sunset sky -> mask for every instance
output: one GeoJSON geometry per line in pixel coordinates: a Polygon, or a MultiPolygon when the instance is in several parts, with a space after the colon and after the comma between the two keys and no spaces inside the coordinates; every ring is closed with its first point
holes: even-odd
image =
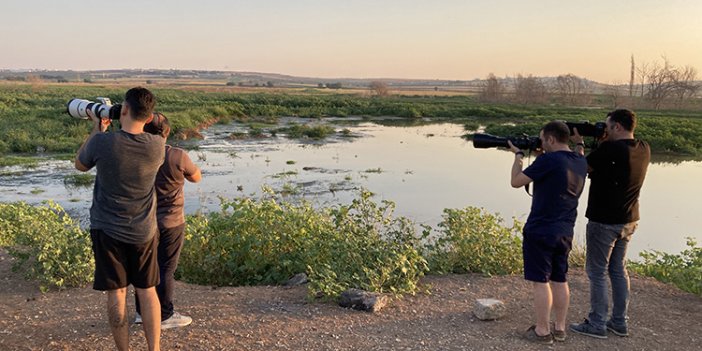
{"type": "Polygon", "coordinates": [[[533,0],[456,1],[452,0],[420,1],[416,0],[336,1],[332,0],[182,1],[68,1],[6,0],[0,8],[0,69],[38,68],[80,70],[130,68],[196,69],[264,72],[314,77],[461,79],[483,78],[491,72],[499,76],[522,74],[549,76],[570,73],[602,82],[628,82],[631,54],[638,63],[660,61],[664,54],[673,65],[702,68],[702,0],[577,1],[533,0]]]}

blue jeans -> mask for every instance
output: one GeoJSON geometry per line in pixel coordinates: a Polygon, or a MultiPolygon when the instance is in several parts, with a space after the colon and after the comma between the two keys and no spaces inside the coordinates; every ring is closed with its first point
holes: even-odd
{"type": "Polygon", "coordinates": [[[611,320],[615,326],[627,326],[627,312],[629,300],[629,291],[630,287],[629,278],[625,265],[625,258],[628,244],[637,227],[637,222],[622,224],[605,224],[589,221],[586,230],[586,269],[590,282],[590,303],[591,307],[588,319],[592,326],[599,329],[605,329],[608,313],[609,297],[607,279],[608,274],[612,289],[612,298],[613,304],[611,320]]]}

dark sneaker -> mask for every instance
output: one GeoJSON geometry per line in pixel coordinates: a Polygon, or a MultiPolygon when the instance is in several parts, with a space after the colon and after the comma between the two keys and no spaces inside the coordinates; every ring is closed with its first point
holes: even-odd
{"type": "Polygon", "coordinates": [[[555,330],[552,331],[553,339],[556,341],[560,342],[564,342],[566,339],[566,334],[565,330],[561,331],[553,329],[555,330]]]}
{"type": "Polygon", "coordinates": [[[182,315],[175,311],[171,317],[161,322],[161,329],[167,329],[186,326],[192,323],[192,317],[182,315]]]}
{"type": "Polygon", "coordinates": [[[579,334],[588,336],[596,338],[605,339],[607,338],[607,334],[606,329],[602,328],[602,329],[597,328],[590,324],[589,320],[585,319],[583,323],[577,324],[571,324],[569,328],[572,331],[579,334]]]}
{"type": "Polygon", "coordinates": [[[628,330],[627,326],[617,326],[613,324],[611,320],[606,323],[606,325],[607,329],[614,334],[621,337],[625,337],[629,336],[628,330]]]}
{"type": "Polygon", "coordinates": [[[535,330],[536,326],[532,325],[523,335],[524,338],[530,341],[531,341],[546,345],[550,345],[553,344],[553,340],[554,340],[553,336],[551,333],[542,336],[537,334],[535,330]]]}

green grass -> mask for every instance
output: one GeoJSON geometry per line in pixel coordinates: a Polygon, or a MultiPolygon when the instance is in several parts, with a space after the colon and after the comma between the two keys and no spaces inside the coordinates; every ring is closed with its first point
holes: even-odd
{"type": "Polygon", "coordinates": [[[296,139],[301,138],[307,138],[314,139],[318,140],[323,139],[335,133],[335,129],[331,126],[322,124],[320,125],[296,124],[291,126],[278,129],[277,132],[286,134],[288,138],[292,138],[296,139]]]}
{"type": "Polygon", "coordinates": [[[64,184],[68,186],[77,187],[88,187],[93,184],[95,180],[95,175],[88,173],[77,173],[75,174],[69,174],[64,177],[64,184]]]}
{"type": "Polygon", "coordinates": [[[33,167],[37,166],[39,162],[39,158],[35,157],[15,156],[2,156],[0,159],[0,167],[18,166],[33,167]]]}
{"type": "MultiPolygon", "coordinates": [[[[388,116],[405,117],[405,121],[385,120],[384,124],[420,125],[428,123],[423,117],[464,124],[470,132],[482,124],[491,133],[500,135],[535,134],[546,121],[554,120],[583,121],[603,121],[607,108],[591,109],[552,105],[544,106],[483,103],[470,96],[392,96],[380,99],[350,94],[337,94],[239,93],[192,91],[175,89],[153,88],[158,101],[157,109],[168,117],[171,122],[173,135],[180,138],[197,136],[196,130],[213,122],[228,123],[232,121],[247,123],[254,130],[267,130],[274,135],[278,131],[270,129],[281,115],[314,118],[329,116],[388,116]],[[505,123],[517,124],[513,128],[505,123]]],[[[39,148],[49,153],[74,153],[90,131],[90,123],[72,118],[65,113],[65,104],[72,98],[93,99],[97,96],[106,96],[116,102],[122,101],[126,88],[119,87],[60,85],[38,86],[15,84],[0,84],[0,154],[35,153],[39,148]]],[[[698,156],[702,156],[702,119],[698,111],[672,111],[636,110],[641,120],[637,136],[650,142],[654,152],[698,156]]],[[[336,132],[327,125],[310,126],[304,124],[287,128],[283,131],[294,138],[322,139],[336,132]]],[[[342,130],[340,136],[351,136],[349,132],[342,130]]]]}

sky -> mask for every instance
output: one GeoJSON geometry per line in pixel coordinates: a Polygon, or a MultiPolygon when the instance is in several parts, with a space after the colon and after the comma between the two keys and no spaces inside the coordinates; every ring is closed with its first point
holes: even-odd
{"type": "Polygon", "coordinates": [[[390,78],[467,80],[486,77],[491,72],[499,77],[518,75],[553,76],[568,73],[605,83],[627,83],[632,54],[637,64],[661,62],[664,55],[672,65],[702,69],[702,0],[635,1],[613,0],[472,0],[374,0],[287,0],[226,1],[222,0],[181,1],[129,0],[116,1],[80,0],[51,1],[29,0],[4,0],[0,8],[0,69],[63,69],[86,70],[135,68],[223,70],[273,73],[320,78],[390,78]]]}

